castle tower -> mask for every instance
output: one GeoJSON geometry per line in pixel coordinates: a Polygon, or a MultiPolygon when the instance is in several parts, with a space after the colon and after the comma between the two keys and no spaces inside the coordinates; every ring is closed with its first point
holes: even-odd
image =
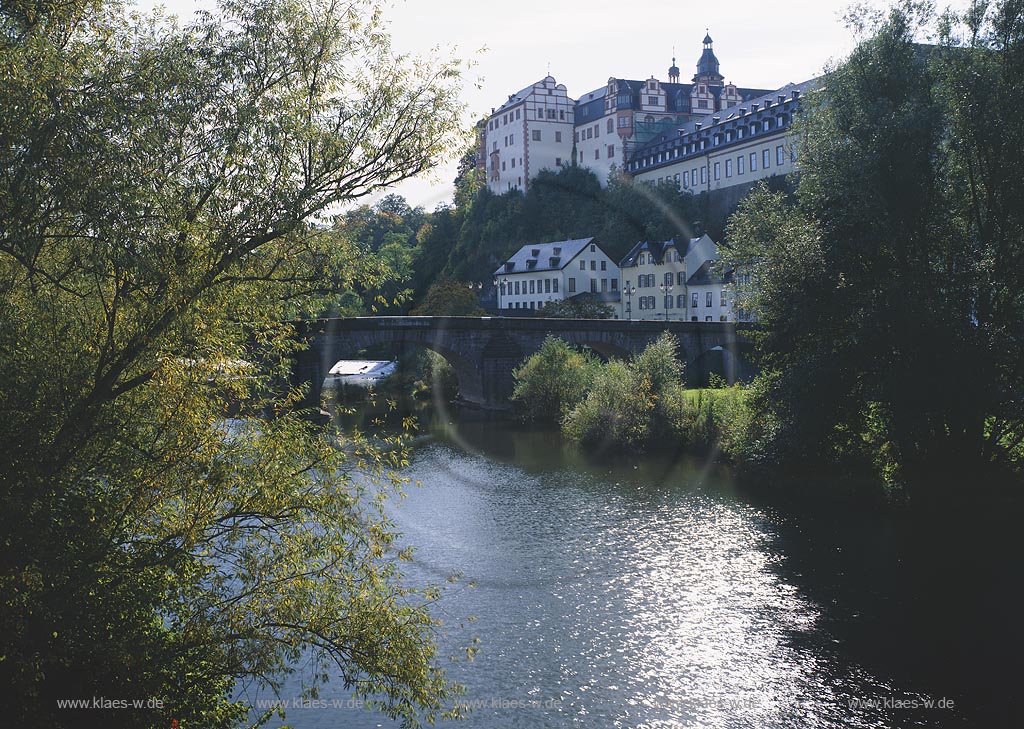
{"type": "Polygon", "coordinates": [[[713,41],[708,32],[703,41],[704,46],[702,54],[697,65],[697,72],[693,79],[694,82],[701,82],[713,85],[721,85],[724,79],[719,69],[719,62],[713,51],[713,41]]]}
{"type": "Polygon", "coordinates": [[[669,83],[679,83],[679,78],[680,70],[676,64],[676,59],[673,52],[672,64],[668,70],[668,79],[669,83]]]}

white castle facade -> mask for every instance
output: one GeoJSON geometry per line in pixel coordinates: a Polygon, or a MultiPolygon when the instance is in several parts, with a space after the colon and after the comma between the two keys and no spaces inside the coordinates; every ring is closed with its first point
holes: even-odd
{"type": "Polygon", "coordinates": [[[609,78],[605,85],[574,100],[551,75],[511,96],[482,123],[480,156],[488,188],[496,194],[529,189],[530,181],[543,169],[556,171],[569,164],[591,169],[603,186],[614,168],[644,182],[671,184],[695,192],[714,190],[792,171],[794,154],[787,134],[802,94],[814,88],[816,80],[788,85],[777,90],[742,88],[725,80],[708,34],[691,83],[681,83],[674,57],[666,81],[609,78]]]}

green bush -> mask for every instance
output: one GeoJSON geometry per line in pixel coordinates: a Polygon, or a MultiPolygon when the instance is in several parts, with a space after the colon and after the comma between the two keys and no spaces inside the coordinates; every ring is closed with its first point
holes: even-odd
{"type": "Polygon", "coordinates": [[[640,373],[628,364],[614,359],[600,369],[586,398],[568,413],[563,422],[563,433],[568,437],[589,446],[613,446],[637,451],[645,449],[651,436],[655,401],[651,388],[650,378],[640,373]]]}
{"type": "Polygon", "coordinates": [[[586,396],[601,365],[595,357],[575,349],[561,339],[549,336],[539,350],[512,372],[516,385],[511,399],[518,415],[523,421],[541,421],[558,422],[586,396]]]}

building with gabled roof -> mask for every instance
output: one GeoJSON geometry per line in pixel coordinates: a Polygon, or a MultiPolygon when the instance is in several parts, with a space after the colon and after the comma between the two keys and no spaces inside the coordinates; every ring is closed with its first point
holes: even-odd
{"type": "Polygon", "coordinates": [[[614,300],[617,306],[619,283],[619,269],[593,237],[523,246],[494,272],[494,284],[498,292],[498,309],[503,310],[515,309],[540,310],[548,303],[564,299],[585,292],[594,294],[601,300],[614,300]]]}
{"type": "Polygon", "coordinates": [[[719,275],[714,264],[720,258],[717,244],[706,234],[697,238],[662,241],[642,241],[637,243],[620,262],[623,318],[695,321],[735,321],[734,306],[733,275],[730,270],[719,275]]]}
{"type": "Polygon", "coordinates": [[[497,195],[517,189],[525,193],[532,179],[543,169],[556,170],[570,163],[575,101],[567,96],[566,87],[549,75],[543,79],[509,96],[506,102],[492,112],[484,124],[483,136],[486,161],[485,178],[489,189],[497,195]]]}

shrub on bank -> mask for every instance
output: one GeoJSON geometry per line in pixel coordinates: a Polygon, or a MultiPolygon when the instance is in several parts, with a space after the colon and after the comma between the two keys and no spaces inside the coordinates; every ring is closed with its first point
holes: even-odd
{"type": "Polygon", "coordinates": [[[539,421],[558,422],[585,397],[592,386],[595,376],[601,370],[601,363],[592,355],[575,349],[563,340],[549,336],[538,351],[512,372],[515,382],[512,402],[518,416],[525,421],[539,421]]]}
{"type": "Polygon", "coordinates": [[[747,391],[739,386],[726,387],[722,379],[713,380],[711,389],[687,390],[684,386],[684,366],[678,355],[678,341],[671,334],[664,334],[630,362],[615,360],[603,365],[591,356],[581,353],[559,339],[549,338],[540,350],[514,371],[516,385],[513,400],[521,419],[559,422],[566,437],[592,448],[615,448],[633,451],[686,447],[717,451],[731,458],[738,458],[749,449],[748,440],[753,432],[747,391]]]}

